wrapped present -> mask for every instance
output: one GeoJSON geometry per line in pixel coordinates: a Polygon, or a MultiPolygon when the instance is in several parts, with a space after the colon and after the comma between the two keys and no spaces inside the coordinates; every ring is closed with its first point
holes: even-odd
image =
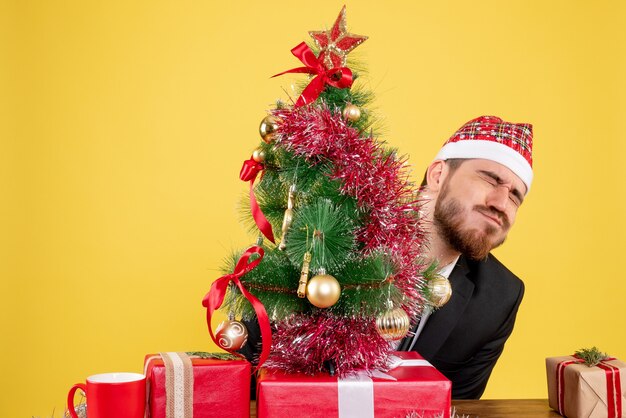
{"type": "Polygon", "coordinates": [[[591,366],[585,363],[585,359],[577,355],[573,356],[550,357],[546,359],[546,366],[550,407],[557,411],[562,415],[571,418],[617,418],[626,417],[626,377],[626,363],[613,358],[598,359],[597,365],[591,366]]]}
{"type": "Polygon", "coordinates": [[[261,368],[257,382],[257,418],[278,417],[292,418],[297,416],[318,417],[352,417],[365,418],[404,417],[411,414],[422,417],[450,417],[451,393],[451,382],[415,352],[394,352],[396,367],[384,373],[380,372],[360,373],[343,378],[332,377],[327,374],[312,376],[301,374],[288,374],[261,368]]]}
{"type": "Polygon", "coordinates": [[[147,398],[146,418],[194,418],[225,417],[234,418],[249,417],[249,406],[251,367],[249,362],[239,356],[223,353],[214,354],[197,352],[187,353],[176,352],[147,355],[144,364],[147,386],[147,398]]]}

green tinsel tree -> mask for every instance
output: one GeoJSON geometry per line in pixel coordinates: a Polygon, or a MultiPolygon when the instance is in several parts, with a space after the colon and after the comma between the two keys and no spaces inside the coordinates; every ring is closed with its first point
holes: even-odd
{"type": "MultiPolygon", "coordinates": [[[[246,165],[258,175],[253,194],[263,215],[251,216],[250,196],[246,195],[241,216],[253,232],[266,219],[276,237],[275,244],[266,239],[260,245],[264,250],[264,257],[258,265],[241,277],[241,284],[262,302],[270,318],[273,334],[272,352],[266,365],[289,371],[317,372],[332,364],[340,374],[356,369],[383,366],[390,350],[389,340],[402,338],[409,328],[409,318],[416,318],[424,307],[424,273],[433,274],[433,269],[425,270],[420,257],[424,236],[418,214],[420,203],[405,170],[405,160],[374,137],[375,118],[369,108],[374,94],[354,84],[358,76],[346,66],[346,55],[367,38],[345,31],[345,6],[330,31],[309,32],[316,43],[317,55],[304,42],[292,51],[306,66],[286,72],[304,72],[311,75],[294,104],[279,102],[263,121],[261,127],[262,141],[246,165]]],[[[256,311],[236,286],[231,286],[222,307],[232,316],[254,319],[256,311]]],[[[230,256],[224,267],[225,275],[233,272],[241,253],[230,256]]]]}

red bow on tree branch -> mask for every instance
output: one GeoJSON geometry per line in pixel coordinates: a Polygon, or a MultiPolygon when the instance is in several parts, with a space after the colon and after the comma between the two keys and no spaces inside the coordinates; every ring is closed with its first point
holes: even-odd
{"type": "Polygon", "coordinates": [[[304,41],[291,50],[292,54],[298,58],[305,66],[296,68],[282,72],[273,76],[274,77],[289,73],[304,73],[316,75],[302,92],[295,105],[297,107],[303,106],[316,100],[327,84],[339,88],[344,88],[351,87],[353,82],[352,73],[350,69],[346,67],[339,67],[326,69],[322,61],[318,59],[308,45],[304,41]]]}
{"type": "Polygon", "coordinates": [[[274,239],[272,228],[260,208],[254,194],[253,187],[254,182],[259,172],[261,172],[264,168],[263,164],[256,162],[252,157],[244,162],[240,172],[240,178],[241,180],[250,182],[250,202],[252,215],[259,229],[267,239],[273,243],[275,243],[275,237],[274,239]]]}
{"type": "Polygon", "coordinates": [[[213,333],[211,325],[211,318],[213,314],[222,304],[227,292],[228,286],[231,281],[237,286],[243,295],[252,305],[256,313],[261,332],[262,340],[262,350],[257,367],[257,370],[265,361],[269,355],[272,338],[269,317],[262,303],[253,295],[246,290],[240,280],[240,278],[252,270],[262,261],[264,254],[263,248],[256,246],[252,246],[246,250],[237,263],[233,273],[221,277],[213,282],[210,290],[203,299],[202,305],[207,308],[207,324],[210,335],[214,342],[219,346],[213,333]],[[249,258],[255,254],[260,256],[249,263],[249,258]]]}

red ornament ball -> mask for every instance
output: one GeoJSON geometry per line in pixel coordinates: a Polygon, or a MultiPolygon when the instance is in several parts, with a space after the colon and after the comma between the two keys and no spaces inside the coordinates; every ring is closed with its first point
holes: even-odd
{"type": "Polygon", "coordinates": [[[215,333],[215,337],[220,348],[230,352],[239,350],[246,343],[248,336],[248,332],[244,324],[239,321],[233,320],[226,320],[220,323],[215,333]]]}

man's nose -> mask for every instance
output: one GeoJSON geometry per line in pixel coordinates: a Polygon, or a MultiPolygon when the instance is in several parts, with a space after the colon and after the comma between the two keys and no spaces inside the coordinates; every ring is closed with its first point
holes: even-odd
{"type": "Polygon", "coordinates": [[[509,203],[509,191],[507,187],[503,185],[495,186],[488,197],[487,205],[494,208],[501,212],[506,213],[507,206],[509,203]]]}

